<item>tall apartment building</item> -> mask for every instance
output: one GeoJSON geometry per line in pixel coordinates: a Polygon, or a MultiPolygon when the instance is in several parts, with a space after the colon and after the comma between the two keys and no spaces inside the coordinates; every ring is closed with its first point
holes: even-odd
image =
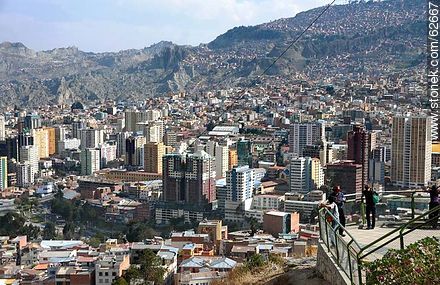
{"type": "Polygon", "coordinates": [[[391,180],[395,185],[403,187],[409,187],[426,186],[431,179],[431,157],[432,149],[431,126],[431,118],[423,116],[396,116],[393,118],[392,129],[391,164],[391,180]]]}
{"type": "Polygon", "coordinates": [[[25,163],[18,163],[16,167],[17,174],[16,177],[16,186],[21,187],[28,187],[30,186],[34,183],[36,174],[32,165],[28,162],[23,162],[25,163]]]}
{"type": "Polygon", "coordinates": [[[6,156],[2,156],[1,158],[0,156],[0,192],[8,187],[8,170],[7,165],[8,159],[6,156]]]}
{"type": "Polygon", "coordinates": [[[292,158],[289,165],[290,173],[290,192],[307,193],[314,190],[319,189],[324,183],[324,173],[321,164],[320,160],[318,158],[302,157],[297,158],[292,158]]]}
{"type": "Polygon", "coordinates": [[[252,200],[255,184],[255,170],[246,165],[244,166],[236,167],[231,170],[227,171],[226,176],[226,194],[224,216],[226,220],[239,222],[244,219],[244,212],[250,209],[252,205],[252,200]]]}
{"type": "Polygon", "coordinates": [[[217,179],[225,177],[226,173],[229,169],[229,148],[226,146],[221,145],[217,142],[212,141],[208,141],[206,145],[206,152],[210,155],[215,158],[215,163],[216,179],[217,179]]]}
{"type": "Polygon", "coordinates": [[[144,171],[150,173],[162,173],[162,159],[165,154],[165,150],[166,148],[164,144],[160,142],[147,142],[144,147],[144,171]]]}
{"type": "Polygon", "coordinates": [[[369,152],[370,154],[369,147],[370,147],[369,138],[370,135],[367,132],[362,126],[358,125],[354,125],[353,130],[348,132],[347,139],[348,146],[347,159],[352,160],[357,164],[362,165],[362,185],[365,185],[368,181],[368,166],[369,152]]]}
{"type": "Polygon", "coordinates": [[[228,156],[228,170],[232,170],[234,167],[238,166],[238,159],[237,150],[235,149],[229,149],[228,156]]]}
{"type": "Polygon", "coordinates": [[[36,146],[32,145],[26,145],[28,146],[24,146],[20,147],[19,152],[19,162],[22,163],[29,163],[32,168],[32,172],[33,174],[37,174],[39,170],[39,164],[38,166],[39,157],[38,150],[36,146]]]}
{"type": "Polygon", "coordinates": [[[146,142],[157,142],[155,143],[163,142],[164,134],[164,125],[163,121],[146,121],[148,122],[138,123],[141,129],[143,129],[143,134],[146,138],[146,142]]]}
{"type": "Polygon", "coordinates": [[[352,161],[339,161],[327,165],[326,174],[326,179],[328,179],[331,187],[334,186],[339,185],[344,193],[348,194],[352,194],[356,193],[361,194],[363,188],[362,183],[362,165],[356,164],[352,161]]]}
{"type": "Polygon", "coordinates": [[[26,115],[24,119],[24,128],[28,130],[36,129],[37,128],[41,128],[41,117],[36,113],[33,113],[26,115]]]}
{"type": "Polygon", "coordinates": [[[54,128],[44,128],[47,130],[48,136],[48,152],[49,156],[52,155],[56,153],[56,147],[57,143],[56,136],[56,129],[54,128]]]}
{"type": "Polygon", "coordinates": [[[237,142],[237,147],[238,165],[241,166],[246,166],[244,165],[252,166],[252,145],[251,141],[247,140],[241,140],[237,142]]]}
{"type": "Polygon", "coordinates": [[[212,157],[204,151],[199,151],[193,154],[168,154],[163,157],[163,199],[167,202],[177,202],[195,205],[205,206],[212,202],[216,199],[214,162],[212,157]]]}
{"type": "Polygon", "coordinates": [[[80,132],[81,145],[81,149],[92,148],[98,148],[100,144],[104,143],[104,134],[103,130],[97,129],[81,129],[80,132]]]}
{"type": "Polygon", "coordinates": [[[116,156],[117,148],[116,144],[113,140],[112,142],[108,141],[104,143],[99,145],[100,153],[100,167],[103,168],[107,166],[108,162],[116,160],[116,156]]]}
{"type": "Polygon", "coordinates": [[[38,154],[38,159],[50,157],[49,156],[49,134],[48,129],[42,128],[35,128],[37,129],[32,129],[32,135],[34,139],[34,144],[37,148],[38,154]]]}
{"type": "Polygon", "coordinates": [[[6,137],[5,121],[5,117],[2,115],[0,115],[0,141],[4,141],[6,137]]]}
{"type": "Polygon", "coordinates": [[[310,145],[314,145],[319,144],[325,141],[325,122],[315,122],[313,123],[295,123],[291,124],[289,131],[289,135],[288,139],[290,152],[298,156],[303,156],[303,151],[305,146],[310,145]]]}
{"type": "Polygon", "coordinates": [[[144,136],[131,136],[126,139],[125,165],[135,167],[141,167],[144,161],[144,146],[146,142],[146,140],[144,136]]]}
{"type": "Polygon", "coordinates": [[[59,142],[63,142],[66,138],[66,128],[63,126],[59,126],[55,127],[55,153],[59,153],[60,151],[58,147],[59,143],[59,142]]]}
{"type": "Polygon", "coordinates": [[[74,138],[81,139],[81,131],[82,129],[86,129],[87,125],[85,122],[80,120],[81,121],[76,121],[72,122],[72,131],[71,135],[73,139],[74,138]]]}
{"type": "Polygon", "coordinates": [[[101,165],[100,156],[100,149],[86,148],[81,151],[81,159],[80,157],[81,165],[81,175],[91,175],[95,172],[99,170],[100,170],[100,163],[101,165]]]}

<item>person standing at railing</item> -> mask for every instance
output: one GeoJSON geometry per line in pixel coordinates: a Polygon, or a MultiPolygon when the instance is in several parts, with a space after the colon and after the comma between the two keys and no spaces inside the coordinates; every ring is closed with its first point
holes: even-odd
{"type": "MultiPolygon", "coordinates": [[[[436,207],[440,205],[439,194],[439,190],[437,186],[438,185],[433,185],[429,190],[430,198],[429,209],[430,211],[436,207]]],[[[431,220],[432,218],[432,225],[433,229],[437,229],[438,223],[439,214],[440,214],[438,210],[429,215],[429,219],[431,220]]]]}
{"type": "Polygon", "coordinates": [[[379,196],[378,195],[369,185],[365,185],[363,190],[362,195],[365,199],[366,210],[367,230],[372,229],[374,229],[375,225],[376,215],[376,204],[379,196]]]}
{"type": "Polygon", "coordinates": [[[335,197],[330,195],[325,203],[321,203],[319,207],[322,208],[324,207],[328,209],[332,215],[330,215],[326,216],[326,222],[331,223],[332,231],[330,231],[330,237],[331,245],[334,246],[335,244],[335,235],[334,231],[338,225],[339,220],[339,216],[338,207],[336,203],[335,197]]]}
{"type": "MultiPolygon", "coordinates": [[[[346,220],[344,210],[344,206],[346,199],[346,198],[339,185],[333,187],[333,191],[329,196],[329,200],[332,196],[337,206],[339,215],[339,221],[344,228],[346,224],[346,220]]],[[[339,232],[341,236],[345,236],[343,228],[339,228],[339,232]]]]}

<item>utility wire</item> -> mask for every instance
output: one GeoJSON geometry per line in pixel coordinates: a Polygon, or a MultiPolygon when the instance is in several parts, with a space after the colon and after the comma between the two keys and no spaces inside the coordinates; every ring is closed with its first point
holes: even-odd
{"type": "Polygon", "coordinates": [[[275,64],[294,44],[298,42],[301,37],[314,25],[316,21],[318,21],[321,16],[337,1],[335,0],[333,0],[331,3],[326,6],[312,22],[308,25],[306,29],[301,32],[295,39],[295,40],[291,42],[285,50],[268,66],[263,72],[260,76],[265,75],[270,68],[275,65],[275,64]]]}

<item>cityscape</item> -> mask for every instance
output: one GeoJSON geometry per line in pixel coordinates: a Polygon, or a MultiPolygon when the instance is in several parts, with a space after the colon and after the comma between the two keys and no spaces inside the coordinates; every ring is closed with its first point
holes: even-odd
{"type": "Polygon", "coordinates": [[[437,11],[436,1],[427,4],[417,0],[385,0],[381,1],[339,1],[285,18],[253,26],[242,26],[231,29],[207,44],[191,47],[164,41],[146,48],[111,52],[84,52],[74,47],[35,51],[18,42],[9,42],[0,35],[0,100],[0,285],[133,285],[304,284],[440,284],[440,242],[439,213],[440,146],[435,94],[438,82],[426,75],[426,18],[437,11]]]}

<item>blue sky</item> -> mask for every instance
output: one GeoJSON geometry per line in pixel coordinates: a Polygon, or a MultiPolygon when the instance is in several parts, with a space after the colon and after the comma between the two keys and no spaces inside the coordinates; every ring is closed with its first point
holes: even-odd
{"type": "Polygon", "coordinates": [[[266,22],[284,17],[291,17],[301,11],[327,4],[331,0],[148,0],[0,0],[0,41],[22,42],[27,46],[36,50],[45,50],[57,47],[76,46],[85,51],[115,51],[132,48],[142,48],[163,40],[169,40],[179,44],[185,44],[196,45],[209,42],[222,33],[233,27],[243,25],[253,25],[266,22]]]}

